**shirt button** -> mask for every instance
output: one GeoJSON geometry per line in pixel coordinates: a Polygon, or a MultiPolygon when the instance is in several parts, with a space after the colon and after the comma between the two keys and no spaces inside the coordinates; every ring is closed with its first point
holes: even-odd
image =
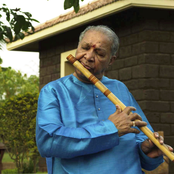
{"type": "Polygon", "coordinates": [[[98,95],[96,95],[96,98],[98,98],[98,95]]]}
{"type": "Polygon", "coordinates": [[[97,109],[100,111],[100,108],[97,109]]]}

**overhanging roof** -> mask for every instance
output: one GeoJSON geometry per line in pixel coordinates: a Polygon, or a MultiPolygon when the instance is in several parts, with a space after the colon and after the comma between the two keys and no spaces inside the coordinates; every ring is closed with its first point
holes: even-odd
{"type": "Polygon", "coordinates": [[[100,0],[93,3],[87,5],[87,6],[80,9],[79,13],[75,14],[75,12],[70,13],[51,20],[47,22],[36,27],[36,31],[35,33],[25,37],[23,40],[18,40],[14,42],[10,43],[7,44],[7,49],[9,50],[26,51],[39,51],[39,41],[61,33],[77,27],[83,25],[100,18],[105,17],[129,8],[136,7],[161,8],[159,9],[174,9],[174,0],[117,0],[119,1],[111,0],[100,0]],[[86,11],[83,9],[87,8],[86,11]]]}

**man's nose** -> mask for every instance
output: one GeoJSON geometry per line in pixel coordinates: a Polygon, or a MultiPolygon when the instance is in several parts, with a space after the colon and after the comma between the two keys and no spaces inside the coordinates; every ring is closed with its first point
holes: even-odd
{"type": "Polygon", "coordinates": [[[95,55],[94,50],[91,49],[90,51],[89,49],[86,55],[86,59],[89,61],[94,61],[95,57],[95,55]]]}

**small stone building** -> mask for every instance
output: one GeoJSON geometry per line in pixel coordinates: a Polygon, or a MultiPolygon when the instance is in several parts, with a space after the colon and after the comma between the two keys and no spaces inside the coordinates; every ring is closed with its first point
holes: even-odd
{"type": "MultiPolygon", "coordinates": [[[[74,54],[78,43],[79,34],[86,26],[102,24],[110,27],[116,32],[120,39],[120,44],[119,55],[114,64],[110,67],[106,73],[106,76],[120,80],[125,83],[136,99],[145,113],[148,119],[155,131],[164,131],[165,142],[173,147],[174,147],[174,0],[98,0],[81,8],[78,13],[72,12],[60,16],[37,26],[34,34],[27,36],[22,40],[16,41],[7,45],[8,50],[35,51],[39,52],[40,60],[40,88],[51,81],[73,72],[73,67],[66,61],[66,57],[70,54],[74,54]]],[[[170,162],[170,174],[174,174],[174,164],[170,162]]]]}

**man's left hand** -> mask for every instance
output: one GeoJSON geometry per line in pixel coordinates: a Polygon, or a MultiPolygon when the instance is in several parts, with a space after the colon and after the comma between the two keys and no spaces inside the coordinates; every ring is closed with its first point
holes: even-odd
{"type": "MultiPolygon", "coordinates": [[[[145,140],[141,145],[142,151],[148,156],[152,158],[159,157],[161,155],[163,155],[163,152],[149,139],[145,140]]],[[[155,139],[156,138],[159,142],[159,143],[163,145],[164,143],[164,138],[157,133],[159,132],[154,132],[155,139]]],[[[166,145],[171,152],[173,151],[173,148],[171,146],[167,145],[166,145]]]]}

